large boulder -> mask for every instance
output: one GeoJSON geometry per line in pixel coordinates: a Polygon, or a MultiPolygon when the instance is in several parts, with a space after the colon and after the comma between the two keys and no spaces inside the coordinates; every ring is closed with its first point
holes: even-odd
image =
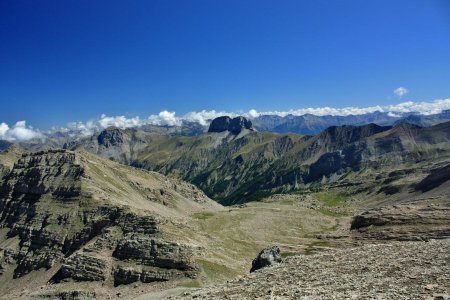
{"type": "Polygon", "coordinates": [[[254,260],[253,259],[252,266],[250,272],[253,272],[257,270],[277,264],[281,263],[282,259],[280,254],[280,250],[278,246],[272,246],[274,247],[269,247],[262,250],[254,260]]]}
{"type": "Polygon", "coordinates": [[[231,119],[231,118],[227,116],[223,116],[215,119],[211,122],[208,132],[221,132],[228,131],[236,135],[238,134],[244,129],[254,130],[252,126],[252,122],[246,118],[241,116],[231,119]]]}

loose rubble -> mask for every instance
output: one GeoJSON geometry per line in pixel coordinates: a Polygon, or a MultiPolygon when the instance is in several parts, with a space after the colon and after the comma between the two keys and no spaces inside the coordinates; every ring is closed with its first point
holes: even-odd
{"type": "Polygon", "coordinates": [[[432,240],[428,242],[401,242],[395,241],[383,244],[369,244],[355,248],[335,250],[313,255],[303,255],[288,258],[281,264],[252,273],[244,277],[231,281],[226,284],[187,292],[171,299],[193,298],[198,299],[448,299],[450,295],[450,240],[432,240]]]}

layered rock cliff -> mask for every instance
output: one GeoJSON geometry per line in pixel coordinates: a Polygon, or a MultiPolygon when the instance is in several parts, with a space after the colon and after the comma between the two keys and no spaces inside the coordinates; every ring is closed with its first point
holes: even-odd
{"type": "MultiPolygon", "coordinates": [[[[169,180],[158,174],[135,170],[98,158],[93,155],[62,150],[55,150],[23,155],[5,178],[0,190],[0,283],[16,278],[21,278],[39,270],[47,270],[48,282],[59,283],[74,281],[95,282],[112,282],[115,286],[138,281],[145,283],[159,281],[169,281],[179,278],[196,276],[198,268],[193,259],[197,249],[184,242],[175,240],[165,230],[168,215],[174,218],[184,210],[201,209],[215,204],[190,184],[169,180]]],[[[1,285],[0,290],[2,294],[14,293],[14,285],[1,285]]]]}

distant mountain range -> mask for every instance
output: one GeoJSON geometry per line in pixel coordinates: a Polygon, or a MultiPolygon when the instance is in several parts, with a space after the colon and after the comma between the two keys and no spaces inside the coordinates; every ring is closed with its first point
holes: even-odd
{"type": "MultiPolygon", "coordinates": [[[[187,123],[182,126],[159,126],[147,125],[142,127],[123,129],[111,127],[84,138],[71,134],[55,134],[43,140],[32,140],[19,143],[19,147],[25,150],[37,150],[60,149],[85,150],[122,163],[180,178],[197,185],[211,197],[226,205],[251,200],[281,188],[285,189],[330,179],[336,174],[343,174],[367,167],[371,168],[390,167],[400,164],[430,160],[450,155],[450,110],[434,115],[409,115],[401,117],[390,116],[386,113],[376,113],[354,116],[316,116],[312,115],[294,116],[261,116],[250,122],[243,117],[232,119],[218,118],[211,124],[210,131],[196,123],[187,123]],[[242,130],[234,128],[236,124],[242,124],[242,130]]],[[[2,141],[0,148],[7,148],[11,143],[2,141]]]]}
{"type": "Polygon", "coordinates": [[[306,114],[301,116],[288,115],[283,117],[275,115],[264,115],[257,118],[253,119],[253,123],[256,129],[260,131],[268,131],[280,133],[287,133],[289,132],[301,134],[316,134],[331,126],[336,126],[349,125],[360,126],[372,123],[382,126],[387,126],[399,123],[404,122],[424,127],[430,126],[450,120],[450,110],[445,110],[438,114],[428,115],[412,114],[394,115],[384,112],[376,112],[360,115],[336,116],[329,115],[323,116],[318,116],[310,114],[306,114]]]}
{"type": "MultiPolygon", "coordinates": [[[[354,115],[340,116],[330,115],[320,116],[311,114],[299,115],[301,116],[291,115],[282,116],[274,115],[262,115],[258,117],[250,119],[255,130],[262,132],[287,133],[295,133],[305,135],[314,135],[332,126],[341,126],[345,125],[362,126],[372,123],[382,126],[392,126],[399,123],[407,123],[424,127],[430,126],[445,122],[450,121],[450,110],[443,110],[441,113],[429,115],[407,113],[394,115],[388,112],[376,112],[359,115],[354,115]]],[[[13,143],[19,144],[23,148],[29,150],[42,150],[67,147],[68,148],[75,143],[87,138],[93,134],[99,134],[103,129],[100,128],[95,130],[88,135],[84,132],[80,130],[67,130],[42,133],[43,138],[37,138],[13,143]]],[[[166,125],[153,125],[149,124],[137,127],[140,131],[152,134],[171,136],[196,136],[204,133],[208,131],[209,125],[203,125],[197,122],[183,120],[181,125],[172,126],[166,125]]],[[[12,141],[0,141],[0,151],[4,150],[12,141]]],[[[213,121],[209,119],[209,123],[213,121]]]]}
{"type": "Polygon", "coordinates": [[[122,129],[111,127],[87,139],[65,146],[73,150],[85,150],[110,159],[139,168],[155,171],[193,183],[203,190],[208,196],[226,205],[255,200],[274,192],[285,191],[327,182],[332,182],[351,173],[367,168],[371,172],[382,169],[391,169],[401,165],[441,159],[450,156],[450,121],[427,127],[401,122],[393,126],[380,126],[373,123],[361,126],[346,125],[329,127],[316,135],[283,134],[270,132],[257,132],[247,126],[236,132],[223,128],[222,132],[209,132],[194,136],[170,136],[150,133],[139,129],[122,129]]]}

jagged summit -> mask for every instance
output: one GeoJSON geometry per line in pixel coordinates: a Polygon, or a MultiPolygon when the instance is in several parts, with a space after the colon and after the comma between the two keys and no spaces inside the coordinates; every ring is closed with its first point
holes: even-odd
{"type": "Polygon", "coordinates": [[[240,133],[243,129],[253,130],[252,131],[256,130],[252,127],[252,122],[246,118],[241,116],[233,118],[231,118],[228,116],[223,116],[214,119],[211,123],[208,132],[220,132],[229,131],[236,135],[240,133]]]}
{"type": "Polygon", "coordinates": [[[99,145],[102,145],[107,148],[111,146],[118,146],[124,143],[124,142],[127,138],[129,139],[124,132],[124,130],[122,130],[116,127],[109,127],[104,130],[99,134],[97,138],[99,145]]]}

